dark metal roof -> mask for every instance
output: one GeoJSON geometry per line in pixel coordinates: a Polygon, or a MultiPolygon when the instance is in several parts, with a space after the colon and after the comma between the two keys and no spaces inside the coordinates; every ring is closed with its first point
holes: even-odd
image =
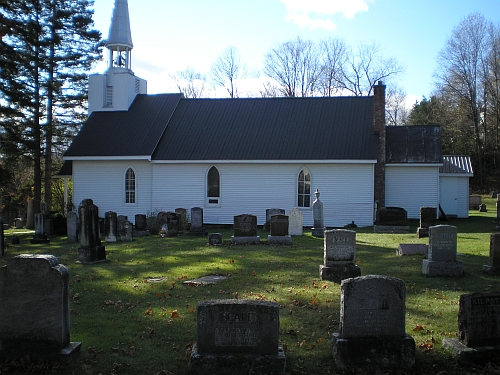
{"type": "Polygon", "coordinates": [[[232,99],[181,99],[163,137],[153,155],[153,160],[323,160],[377,160],[377,137],[373,131],[373,97],[335,97],[331,98],[254,98],[232,99]]]}
{"type": "Polygon", "coordinates": [[[56,177],[61,177],[59,178],[68,177],[72,177],[72,160],[65,160],[61,168],[57,174],[56,177]]]}
{"type": "Polygon", "coordinates": [[[182,97],[182,94],[141,95],[136,97],[128,111],[111,111],[93,112],[83,126],[64,155],[66,157],[80,157],[131,156],[151,156],[167,125],[179,101],[182,97]]]}
{"type": "Polygon", "coordinates": [[[469,156],[449,155],[444,155],[443,158],[443,165],[439,168],[439,172],[443,174],[461,174],[473,176],[473,172],[471,160],[469,156]]]}
{"type": "Polygon", "coordinates": [[[439,126],[417,125],[411,126],[390,126],[386,127],[386,163],[443,163],[442,154],[440,128],[439,126]]]}

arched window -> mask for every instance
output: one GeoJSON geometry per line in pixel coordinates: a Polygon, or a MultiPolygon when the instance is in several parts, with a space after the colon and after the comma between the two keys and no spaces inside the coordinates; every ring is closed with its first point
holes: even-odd
{"type": "Polygon", "coordinates": [[[220,192],[220,177],[218,169],[213,165],[209,170],[207,176],[207,196],[208,204],[219,204],[220,192]]]}
{"type": "Polygon", "coordinates": [[[125,203],[131,204],[135,204],[136,202],[136,182],[135,173],[132,168],[128,168],[125,175],[125,203]]]}
{"type": "Polygon", "coordinates": [[[298,199],[297,203],[298,207],[311,207],[311,179],[310,172],[305,168],[300,171],[298,178],[298,199]]]}

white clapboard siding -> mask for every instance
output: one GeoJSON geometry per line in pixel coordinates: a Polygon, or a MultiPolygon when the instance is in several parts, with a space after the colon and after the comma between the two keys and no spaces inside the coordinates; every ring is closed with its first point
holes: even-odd
{"type": "Polygon", "coordinates": [[[148,161],[85,161],[73,160],[73,203],[77,208],[83,199],[92,199],[99,209],[99,216],[104,217],[104,212],[111,211],[117,212],[118,215],[126,215],[131,222],[134,222],[135,214],[147,214],[151,206],[151,188],[152,166],[148,161]],[[125,173],[129,167],[135,171],[136,183],[136,204],[125,204],[125,173]]]}
{"type": "Polygon", "coordinates": [[[446,215],[454,215],[460,218],[468,218],[469,208],[469,176],[466,175],[462,176],[456,174],[454,175],[449,174],[447,175],[440,175],[440,203],[446,215]]]}
{"type": "MultiPolygon", "coordinates": [[[[212,164],[153,164],[152,210],[170,211],[180,207],[189,209],[198,206],[204,208],[204,221],[208,224],[232,224],[236,215],[245,214],[257,215],[259,225],[264,224],[266,208],[282,208],[287,212],[297,205],[297,176],[302,168],[307,167],[311,173],[312,191],[319,189],[324,207],[325,226],[343,226],[353,221],[360,226],[373,226],[373,164],[313,164],[309,165],[287,164],[252,164],[222,163],[216,165],[220,175],[220,207],[205,205],[206,187],[206,175],[212,164]]],[[[305,227],[312,225],[312,212],[310,208],[303,209],[305,227]]]]}
{"type": "Polygon", "coordinates": [[[420,217],[420,207],[434,207],[438,208],[439,202],[439,166],[398,166],[386,165],[386,182],[385,203],[386,207],[403,207],[407,212],[408,218],[417,219],[420,217]]]}

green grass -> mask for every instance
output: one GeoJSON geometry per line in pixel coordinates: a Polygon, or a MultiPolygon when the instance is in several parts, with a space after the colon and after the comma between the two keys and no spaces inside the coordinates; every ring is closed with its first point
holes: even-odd
{"type": "MultiPolygon", "coordinates": [[[[49,245],[29,245],[30,234],[12,230],[6,231],[6,243],[10,244],[11,235],[19,233],[21,244],[9,246],[0,262],[0,266],[5,265],[10,257],[23,253],[55,255],[70,270],[71,324],[71,340],[83,342],[81,356],[62,372],[72,374],[156,374],[163,370],[163,374],[186,375],[189,349],[196,340],[196,307],[199,300],[233,298],[274,301],[280,305],[280,343],[286,347],[287,374],[337,374],[330,350],[330,334],[338,330],[340,285],[319,279],[319,266],[323,260],[323,239],[314,238],[307,230],[302,238],[294,237],[292,246],[229,245],[231,230],[216,230],[224,235],[225,247],[208,247],[206,237],[181,236],[176,238],[140,237],[129,243],[105,244],[109,263],[87,266],[76,263],[78,244],[66,244],[66,238],[52,238],[49,245]],[[183,281],[211,274],[227,275],[227,279],[213,286],[186,286],[183,281]],[[163,282],[147,282],[153,278],[164,278],[163,282]]],[[[411,234],[375,234],[370,227],[357,229],[357,261],[363,275],[376,274],[400,278],[406,283],[406,330],[414,337],[417,344],[416,365],[408,374],[460,374],[481,373],[489,365],[465,367],[458,366],[441,346],[442,338],[457,336],[457,318],[459,295],[470,292],[500,290],[500,278],[483,274],[480,267],[488,262],[490,233],[496,231],[492,219],[496,216],[495,201],[486,197],[482,197],[490,212],[482,213],[473,210],[469,219],[455,219],[445,223],[458,226],[458,259],[464,263],[465,276],[458,278],[427,278],[421,275],[422,256],[396,256],[396,249],[400,243],[428,243],[428,238],[416,238],[417,221],[411,223],[411,234]]],[[[2,364],[0,368],[2,374],[15,370],[14,365],[2,364]]],[[[267,239],[267,232],[260,231],[261,239],[267,239]]],[[[17,372],[26,370],[26,366],[17,366],[17,372]]]]}

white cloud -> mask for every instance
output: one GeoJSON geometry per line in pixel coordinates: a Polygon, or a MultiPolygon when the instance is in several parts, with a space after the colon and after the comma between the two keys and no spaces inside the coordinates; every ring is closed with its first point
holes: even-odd
{"type": "Polygon", "coordinates": [[[310,15],[329,16],[340,13],[347,18],[353,18],[357,13],[369,11],[368,3],[375,0],[280,0],[286,7],[287,12],[286,21],[292,22],[302,28],[308,27],[311,29],[320,28],[328,30],[334,30],[336,26],[331,20],[312,16],[310,15]]]}

